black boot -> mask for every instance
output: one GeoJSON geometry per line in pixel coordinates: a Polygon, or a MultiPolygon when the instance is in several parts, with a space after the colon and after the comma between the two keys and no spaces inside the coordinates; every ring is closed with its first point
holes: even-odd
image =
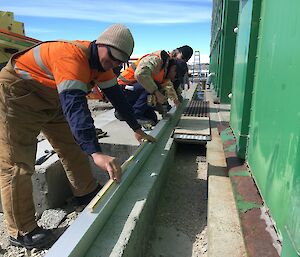
{"type": "Polygon", "coordinates": [[[51,245],[55,238],[51,230],[48,230],[38,227],[32,231],[23,236],[19,236],[16,238],[10,236],[9,239],[10,244],[15,246],[24,247],[28,249],[36,248],[38,249],[42,249],[46,247],[51,245]]]}
{"type": "Polygon", "coordinates": [[[90,193],[83,196],[79,196],[75,197],[75,204],[79,206],[84,206],[88,205],[91,201],[102,188],[103,187],[99,184],[95,190],[90,193]]]}

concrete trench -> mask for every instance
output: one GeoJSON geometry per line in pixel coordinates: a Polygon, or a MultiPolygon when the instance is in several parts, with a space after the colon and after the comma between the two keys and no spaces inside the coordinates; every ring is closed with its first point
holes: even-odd
{"type": "Polygon", "coordinates": [[[106,193],[97,208],[91,213],[87,207],[48,252],[47,256],[89,256],[142,256],[145,250],[148,232],[155,213],[155,209],[162,186],[166,178],[168,168],[174,159],[175,147],[175,143],[170,137],[173,131],[174,124],[176,124],[180,115],[180,111],[175,114],[173,109],[173,114],[166,120],[160,121],[150,134],[154,136],[158,139],[155,144],[145,143],[140,148],[124,173],[120,184],[113,184],[106,193]]]}
{"type": "Polygon", "coordinates": [[[168,176],[158,200],[154,221],[150,226],[149,242],[148,240],[145,250],[144,257],[169,257],[167,256],[177,257],[188,256],[193,257],[200,256],[202,257],[207,256],[207,172],[206,149],[205,145],[195,145],[177,144],[173,164],[169,166],[168,176]]]}

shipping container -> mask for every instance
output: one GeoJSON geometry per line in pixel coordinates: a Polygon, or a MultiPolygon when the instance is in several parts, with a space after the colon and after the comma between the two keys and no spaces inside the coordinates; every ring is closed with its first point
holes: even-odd
{"type": "Polygon", "coordinates": [[[212,84],[216,91],[218,97],[221,103],[230,103],[230,98],[227,96],[231,93],[232,85],[232,78],[233,70],[236,35],[234,32],[234,30],[237,25],[239,5],[239,1],[229,0],[219,0],[217,1],[213,1],[212,26],[211,33],[212,37],[211,38],[210,67],[210,73],[214,73],[212,84]]]}

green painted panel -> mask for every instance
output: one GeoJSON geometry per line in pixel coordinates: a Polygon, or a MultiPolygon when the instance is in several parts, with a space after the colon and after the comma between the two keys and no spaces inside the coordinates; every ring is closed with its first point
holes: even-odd
{"type": "Polygon", "coordinates": [[[233,31],[237,24],[238,11],[239,5],[239,1],[235,0],[214,0],[213,3],[212,26],[212,39],[211,43],[210,66],[210,72],[212,72],[216,75],[213,78],[212,83],[217,95],[220,99],[221,103],[229,103],[230,101],[227,95],[231,92],[232,84],[232,79],[234,58],[236,35],[233,31]]]}
{"type": "Polygon", "coordinates": [[[221,0],[214,0],[213,3],[212,19],[211,28],[211,42],[210,46],[211,50],[210,55],[210,73],[213,73],[211,85],[215,90],[217,93],[219,86],[218,82],[219,74],[218,76],[219,71],[220,53],[220,42],[222,25],[223,5],[223,1],[221,0]]]}
{"type": "Polygon", "coordinates": [[[233,30],[237,25],[239,5],[239,1],[229,0],[225,0],[224,9],[224,13],[222,27],[221,47],[220,56],[219,87],[218,94],[221,103],[230,103],[230,98],[227,96],[231,93],[232,89],[232,80],[234,61],[235,51],[236,35],[233,30]]]}
{"type": "Polygon", "coordinates": [[[230,120],[230,124],[237,141],[237,155],[241,158],[245,159],[247,141],[249,130],[250,112],[252,97],[254,73],[257,50],[257,43],[259,20],[261,5],[261,0],[241,0],[240,3],[238,31],[236,46],[233,80],[230,120]]]}
{"type": "Polygon", "coordinates": [[[261,22],[259,31],[258,52],[254,82],[254,92],[252,102],[252,111],[250,121],[250,133],[248,155],[248,162],[257,184],[264,199],[276,224],[277,230],[282,237],[286,227],[290,230],[291,238],[294,244],[294,250],[290,250],[290,255],[284,256],[292,256],[300,246],[299,238],[300,206],[299,202],[300,194],[299,190],[300,186],[300,108],[299,101],[300,89],[299,84],[300,50],[299,46],[300,38],[299,28],[300,24],[300,0],[284,1],[280,0],[262,1],[261,22]]]}
{"type": "Polygon", "coordinates": [[[283,235],[283,245],[281,255],[281,257],[299,257],[300,255],[294,250],[295,248],[293,244],[290,240],[290,238],[286,232],[284,232],[283,235]]]}

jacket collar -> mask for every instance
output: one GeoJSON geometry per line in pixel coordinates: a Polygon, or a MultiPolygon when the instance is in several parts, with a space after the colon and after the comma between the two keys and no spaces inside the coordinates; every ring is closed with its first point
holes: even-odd
{"type": "Polygon", "coordinates": [[[90,58],[89,62],[90,66],[92,69],[96,69],[98,71],[104,72],[104,70],[99,60],[98,52],[98,48],[96,44],[96,40],[95,40],[91,42],[89,47],[90,49],[90,58]]]}

